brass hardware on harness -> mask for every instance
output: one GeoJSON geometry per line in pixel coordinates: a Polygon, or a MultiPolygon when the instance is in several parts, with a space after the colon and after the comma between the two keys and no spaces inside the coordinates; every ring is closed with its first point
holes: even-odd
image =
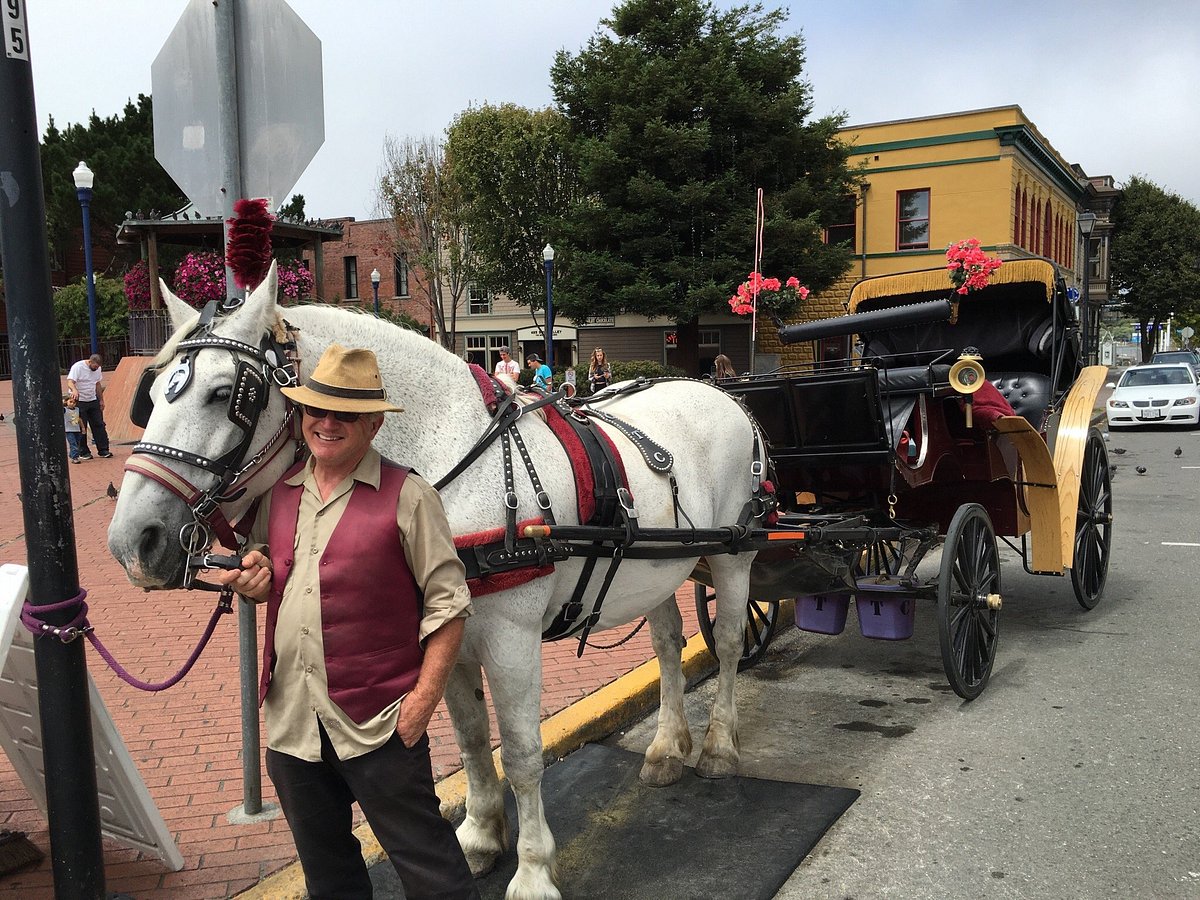
{"type": "Polygon", "coordinates": [[[898,501],[898,496],[894,493],[889,494],[887,499],[888,505],[888,514],[890,519],[895,520],[896,516],[895,509],[895,505],[898,501]]]}

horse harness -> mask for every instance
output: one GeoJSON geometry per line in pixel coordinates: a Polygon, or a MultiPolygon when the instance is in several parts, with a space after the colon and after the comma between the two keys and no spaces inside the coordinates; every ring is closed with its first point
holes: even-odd
{"type": "MultiPolygon", "coordinates": [[[[239,360],[226,414],[241,432],[241,439],[233,448],[215,459],[159,443],[143,441],[135,444],[124,469],[155,481],[184,501],[194,518],[180,530],[179,540],[188,557],[183,586],[200,587],[206,583],[194,578],[205,565],[204,552],[215,537],[230,550],[240,547],[253,521],[258,504],[257,500],[236,525],[229,522],[221,509],[221,504],[235,501],[245,493],[245,483],[280,452],[295,435],[295,409],[287,403],[284,420],[272,436],[247,459],[258,421],[268,402],[270,387],[289,387],[298,384],[297,328],[283,321],[284,340],[278,340],[273,330],[266,332],[258,347],[213,334],[217,306],[213,300],[205,307],[194,329],[176,346],[183,355],[170,371],[163,397],[171,404],[191,387],[195,356],[202,350],[225,350],[239,360]],[[204,490],[157,459],[172,460],[201,470],[217,479],[214,485],[204,490]]],[[[151,387],[163,368],[147,368],[138,384],[131,410],[132,423],[145,428],[152,409],[151,387]]]]}
{"type": "Polygon", "coordinates": [[[755,434],[750,497],[737,524],[726,529],[728,537],[719,544],[704,545],[685,540],[682,547],[633,546],[643,536],[638,526],[638,513],[613,447],[594,428],[597,420],[615,429],[636,446],[649,470],[669,478],[676,529],[682,515],[694,533],[694,526],[680,504],[672,454],[643,431],[593,405],[626,394],[648,389],[656,382],[641,378],[622,385],[608,388],[590,398],[566,401],[561,391],[524,403],[518,394],[507,394],[497,381],[493,383],[500,400],[492,420],[471,451],[434,486],[438,491],[467,469],[494,440],[501,440],[504,483],[505,528],[503,541],[458,549],[469,579],[580,557],[584,563],[571,596],[542,634],[542,641],[558,640],[578,633],[580,657],[590,633],[600,619],[602,605],[621,562],[626,558],[676,558],[708,552],[737,552],[751,525],[776,508],[770,482],[765,479],[765,442],[755,421],[750,419],[755,434]],[[594,481],[595,509],[590,519],[579,527],[570,527],[571,539],[549,538],[556,524],[549,497],[544,490],[516,423],[523,415],[545,406],[547,416],[560,415],[570,425],[587,455],[594,481]],[[517,533],[517,500],[512,452],[514,443],[524,464],[546,527],[527,529],[524,536],[517,533]],[[600,558],[611,560],[589,613],[584,617],[583,598],[600,558]]]}

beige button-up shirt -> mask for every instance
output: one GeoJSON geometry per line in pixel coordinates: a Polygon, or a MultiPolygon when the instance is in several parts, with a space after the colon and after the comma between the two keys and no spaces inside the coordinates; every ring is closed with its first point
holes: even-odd
{"type": "MultiPolygon", "coordinates": [[[[372,447],[354,471],[322,502],[313,473],[313,461],[286,481],[290,486],[303,485],[295,536],[294,563],[284,590],[275,632],[276,664],[264,705],[268,748],[308,761],[321,760],[318,720],[322,723],[340,760],[363,755],[385,743],[396,730],[402,698],[398,698],[373,718],[360,725],[345,715],[329,698],[321,624],[320,559],[349,502],[351,491],[358,482],[377,490],[380,483],[381,456],[372,447]]],[[[422,478],[410,472],[402,487],[397,504],[397,520],[407,562],[425,601],[419,634],[422,641],[449,620],[471,614],[470,596],[438,493],[422,478]]],[[[251,542],[265,543],[271,496],[265,497],[251,536],[251,542]]],[[[362,565],[370,566],[370,559],[362,559],[362,565]]]]}

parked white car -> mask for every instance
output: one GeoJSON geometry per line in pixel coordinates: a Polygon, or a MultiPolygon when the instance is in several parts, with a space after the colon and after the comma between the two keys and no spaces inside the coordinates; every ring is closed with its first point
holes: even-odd
{"type": "Polygon", "coordinates": [[[1109,429],[1149,424],[1175,424],[1200,425],[1200,390],[1194,370],[1186,363],[1135,365],[1125,371],[1118,383],[1107,385],[1115,389],[1105,405],[1109,429]]]}

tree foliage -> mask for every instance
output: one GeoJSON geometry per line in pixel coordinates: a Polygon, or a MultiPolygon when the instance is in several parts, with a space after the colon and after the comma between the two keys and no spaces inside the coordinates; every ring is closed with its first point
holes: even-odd
{"type": "MultiPolygon", "coordinates": [[[[52,117],[41,142],[41,160],[47,215],[47,231],[52,250],[59,256],[68,246],[73,229],[81,223],[81,212],[72,173],[82,159],[96,174],[90,209],[94,242],[116,252],[115,231],[127,211],[166,214],[187,204],[186,197],[154,157],[152,103],[150,96],[139,94],[136,104],[128,101],[121,115],[102,118],[93,113],[86,124],[68,124],[64,130],[59,130],[52,117]]],[[[132,261],[119,252],[122,262],[132,261]]]]}
{"type": "MultiPolygon", "coordinates": [[[[1135,176],[1125,185],[1112,213],[1113,237],[1110,249],[1110,271],[1113,291],[1121,300],[1122,311],[1141,323],[1143,335],[1151,324],[1156,329],[1174,315],[1200,312],[1200,210],[1187,201],[1142,177],[1135,176]]],[[[1148,360],[1153,348],[1147,340],[1142,342],[1143,359],[1148,360]]]]}
{"type": "Polygon", "coordinates": [[[410,265],[410,272],[419,287],[428,297],[442,345],[449,349],[455,347],[457,314],[468,287],[469,249],[461,194],[448,172],[443,146],[433,138],[398,140],[389,134],[384,141],[384,160],[380,176],[376,204],[380,214],[392,219],[395,252],[405,255],[410,265]]]}
{"type": "Polygon", "coordinates": [[[450,171],[465,198],[465,220],[473,249],[470,277],[483,290],[502,293],[531,308],[544,306],[543,247],[554,237],[559,219],[578,197],[577,173],[566,155],[568,120],[554,109],[530,110],[511,104],[472,108],[460,114],[448,129],[446,156],[450,171]]]}
{"type": "Polygon", "coordinates": [[[801,35],[780,35],[785,13],[755,5],[722,10],[703,0],[625,0],[578,55],[559,51],[552,69],[553,96],[569,122],[568,152],[580,171],[582,198],[566,211],[556,245],[565,257],[554,305],[575,319],[625,311],[687,322],[720,308],[753,265],[756,190],[763,187],[767,214],[762,272],[792,272],[815,291],[830,285],[850,263],[847,249],[822,243],[821,227],[857,188],[836,132],[844,119],[834,116],[807,122],[812,110],[810,85],[802,79],[804,44],[801,35]]]}
{"type": "MultiPolygon", "coordinates": [[[[81,278],[56,291],[53,298],[54,312],[60,339],[88,337],[90,333],[90,324],[86,280],[81,278]]],[[[97,321],[97,334],[101,337],[119,337],[127,334],[129,309],[122,280],[118,278],[96,277],[95,282],[97,321]]]]}

